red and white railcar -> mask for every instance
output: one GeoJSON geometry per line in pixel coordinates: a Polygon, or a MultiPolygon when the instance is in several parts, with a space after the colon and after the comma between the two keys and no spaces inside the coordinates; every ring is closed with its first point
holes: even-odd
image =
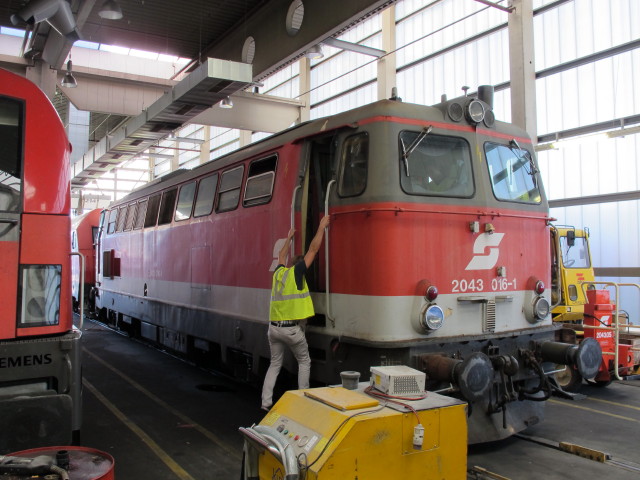
{"type": "Polygon", "coordinates": [[[74,309],[78,311],[83,291],[84,301],[84,305],[89,306],[93,311],[93,307],[89,304],[93,301],[92,292],[95,283],[96,247],[99,221],[102,209],[95,209],[71,219],[71,248],[74,253],[80,253],[82,257],[75,255],[72,259],[72,298],[74,309]],[[82,261],[84,261],[84,270],[82,267],[82,261]]]}
{"type": "Polygon", "coordinates": [[[73,327],[71,304],[70,235],[70,178],[69,159],[70,145],[59,117],[51,103],[38,87],[24,78],[0,69],[0,292],[0,432],[0,453],[41,446],[70,444],[73,432],[79,432],[81,417],[80,350],[80,332],[73,327]]]}
{"type": "MultiPolygon", "coordinates": [[[[524,130],[494,120],[489,88],[482,99],[463,97],[429,107],[385,100],[330,117],[308,122],[189,171],[177,171],[148,185],[112,205],[101,228],[97,304],[103,317],[135,333],[195,358],[205,358],[238,374],[260,378],[270,363],[266,337],[271,280],[281,246],[292,224],[297,230],[292,254],[304,253],[324,212],[333,216],[322,253],[307,275],[317,315],[309,321],[307,333],[312,359],[312,379],[337,384],[340,370],[357,370],[367,377],[370,366],[406,364],[427,372],[431,390],[443,388],[473,404],[469,428],[471,443],[509,436],[542,418],[542,401],[551,393],[543,362],[568,357],[568,345],[548,343],[554,337],[549,308],[548,208],[537,170],[531,142],[524,130]]],[[[571,357],[584,360],[587,347],[571,357]]]]}

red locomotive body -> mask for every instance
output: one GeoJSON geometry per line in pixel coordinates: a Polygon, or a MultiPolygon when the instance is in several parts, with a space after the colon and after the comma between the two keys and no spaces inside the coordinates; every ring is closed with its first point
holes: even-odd
{"type": "Polygon", "coordinates": [[[72,259],[72,297],[74,310],[78,310],[81,297],[81,285],[84,293],[84,304],[89,306],[93,310],[89,303],[92,301],[92,290],[95,283],[96,249],[98,226],[102,209],[95,209],[91,211],[73,218],[71,224],[71,246],[72,252],[81,254],[84,258],[84,276],[82,275],[81,262],[80,258],[76,254],[72,259]]]}
{"type": "Polygon", "coordinates": [[[304,253],[324,212],[334,216],[320,257],[307,274],[317,316],[308,321],[307,335],[312,359],[312,378],[323,383],[338,383],[340,370],[357,370],[366,375],[371,366],[404,364],[426,371],[430,389],[443,389],[474,404],[469,427],[471,444],[503,438],[543,418],[543,401],[551,392],[543,364],[561,356],[593,370],[583,351],[569,355],[574,346],[554,343],[549,304],[548,208],[540,182],[530,140],[522,129],[494,120],[489,99],[465,97],[429,107],[385,100],[331,117],[308,122],[190,171],[177,171],[148,185],[112,205],[100,229],[97,304],[104,319],[169,348],[248,378],[260,378],[268,368],[269,350],[266,338],[271,280],[280,248],[291,226],[297,230],[292,254],[304,253]]]}
{"type": "Polygon", "coordinates": [[[4,433],[0,438],[0,453],[50,444],[65,444],[71,441],[72,431],[80,431],[80,331],[74,330],[71,307],[70,234],[70,181],[69,158],[70,146],[60,119],[47,97],[30,81],[0,69],[0,224],[0,288],[3,292],[0,307],[0,427],[4,433]]]}

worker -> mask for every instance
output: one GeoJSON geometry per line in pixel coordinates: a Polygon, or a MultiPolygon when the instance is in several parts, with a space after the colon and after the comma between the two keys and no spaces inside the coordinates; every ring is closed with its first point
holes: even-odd
{"type": "Polygon", "coordinates": [[[261,409],[268,411],[273,403],[273,390],[283,362],[284,353],[286,348],[290,348],[298,363],[298,389],[309,388],[309,382],[311,361],[303,327],[304,320],[315,314],[309,290],[304,275],[307,270],[312,264],[322,244],[325,228],[329,226],[330,216],[322,217],[317,231],[309,246],[307,253],[303,256],[296,256],[289,267],[285,267],[289,245],[295,234],[295,228],[290,230],[286,240],[279,252],[278,263],[273,275],[270,308],[268,334],[271,356],[270,365],[263,384],[261,409]]]}

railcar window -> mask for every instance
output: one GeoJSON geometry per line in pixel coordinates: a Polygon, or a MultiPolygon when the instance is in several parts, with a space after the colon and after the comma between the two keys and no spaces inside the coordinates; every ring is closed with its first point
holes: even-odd
{"type": "Polygon", "coordinates": [[[275,154],[270,157],[252,162],[249,167],[248,177],[246,182],[243,206],[252,206],[267,203],[271,200],[272,195],[277,159],[275,154]]]}
{"type": "Polygon", "coordinates": [[[116,228],[116,232],[120,232],[123,231],[126,219],[127,207],[123,206],[118,209],[118,211],[119,211],[117,219],[116,228]]]}
{"type": "Polygon", "coordinates": [[[489,173],[494,194],[498,200],[519,202],[536,204],[541,202],[541,195],[536,177],[537,173],[530,153],[525,150],[506,145],[491,143],[485,143],[485,151],[489,173]]]}
{"type": "Polygon", "coordinates": [[[185,220],[191,217],[191,215],[194,199],[196,185],[195,181],[184,185],[180,189],[180,193],[178,198],[178,202],[176,207],[175,218],[176,221],[180,221],[185,220]]]}
{"type": "Polygon", "coordinates": [[[109,216],[107,231],[107,234],[111,234],[115,232],[117,213],[118,215],[118,210],[119,209],[115,208],[110,211],[109,216]]]}
{"type": "Polygon", "coordinates": [[[147,209],[145,217],[144,226],[145,228],[155,226],[157,221],[160,202],[161,198],[161,194],[157,194],[150,197],[148,202],[147,209]]]}
{"type": "Polygon", "coordinates": [[[455,197],[467,198],[474,195],[474,187],[469,144],[463,138],[446,136],[410,131],[405,131],[400,134],[400,173],[402,189],[408,194],[417,195],[455,197]]]}
{"type": "Polygon", "coordinates": [[[198,217],[208,215],[213,211],[213,207],[218,179],[218,174],[216,173],[200,180],[198,188],[197,196],[194,211],[194,217],[198,217]]]}
{"type": "Polygon", "coordinates": [[[237,207],[240,195],[240,190],[243,176],[244,166],[239,166],[223,173],[221,178],[216,212],[223,212],[233,210],[237,207]]]}
{"type": "Polygon", "coordinates": [[[176,201],[177,192],[177,188],[174,188],[163,193],[158,217],[158,225],[162,225],[166,224],[171,223],[173,216],[174,209],[176,201]]]}
{"type": "Polygon", "coordinates": [[[20,204],[22,165],[23,108],[23,104],[16,100],[5,98],[0,98],[0,211],[18,212],[20,204]]]}
{"type": "Polygon", "coordinates": [[[146,210],[148,201],[149,200],[145,199],[138,202],[138,208],[136,212],[136,218],[134,224],[134,229],[141,229],[144,225],[146,210]]]}
{"type": "Polygon", "coordinates": [[[135,219],[137,208],[137,203],[133,203],[128,206],[127,212],[127,216],[124,231],[128,231],[132,230],[135,219]]]}
{"type": "Polygon", "coordinates": [[[20,265],[20,282],[19,291],[21,292],[20,307],[18,327],[30,327],[48,325],[58,325],[60,318],[60,299],[62,271],[62,265],[20,265]]]}
{"type": "Polygon", "coordinates": [[[367,133],[361,133],[347,138],[343,145],[341,159],[341,170],[340,181],[338,189],[338,194],[343,197],[356,196],[362,194],[366,188],[368,167],[368,153],[369,139],[367,133]]]}

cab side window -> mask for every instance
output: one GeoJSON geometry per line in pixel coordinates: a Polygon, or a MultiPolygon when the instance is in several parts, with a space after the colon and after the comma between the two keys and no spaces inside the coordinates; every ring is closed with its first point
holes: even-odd
{"type": "Polygon", "coordinates": [[[363,193],[366,187],[368,166],[369,140],[367,132],[347,137],[343,145],[341,157],[341,172],[338,190],[339,196],[344,197],[356,196],[363,193]]]}

